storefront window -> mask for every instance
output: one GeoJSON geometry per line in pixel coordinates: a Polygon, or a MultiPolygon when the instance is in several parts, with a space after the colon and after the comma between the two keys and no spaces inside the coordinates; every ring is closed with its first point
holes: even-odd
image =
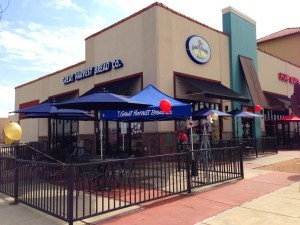
{"type": "Polygon", "coordinates": [[[57,149],[64,149],[64,151],[71,151],[73,147],[77,145],[77,135],[79,131],[78,128],[78,121],[66,120],[51,120],[51,138],[53,143],[55,142],[56,147],[57,145],[57,149]]]}
{"type": "Polygon", "coordinates": [[[199,103],[196,103],[194,107],[194,111],[200,110],[199,109],[199,103]]]}
{"type": "Polygon", "coordinates": [[[141,151],[142,151],[142,141],[143,123],[141,122],[133,122],[135,123],[109,121],[107,124],[108,128],[106,147],[107,148],[106,153],[107,156],[116,157],[121,153],[125,153],[129,156],[133,154],[137,156],[139,156],[141,151]]]}
{"type": "Polygon", "coordinates": [[[106,142],[107,149],[106,150],[106,154],[110,156],[115,156],[117,154],[118,150],[118,141],[117,134],[118,136],[117,122],[113,121],[110,121],[106,124],[108,125],[107,129],[108,130],[104,132],[106,133],[107,131],[108,136],[106,142]]]}
{"type": "Polygon", "coordinates": [[[288,115],[288,110],[277,110],[265,109],[264,111],[265,123],[266,135],[269,136],[273,137],[277,136],[277,140],[279,145],[283,143],[283,136],[284,134],[282,124],[278,123],[277,120],[287,115],[288,115]]]}
{"type": "Polygon", "coordinates": [[[200,106],[199,109],[204,108],[204,102],[200,102],[200,106]]]}
{"type": "Polygon", "coordinates": [[[136,156],[141,156],[143,148],[142,150],[143,143],[142,145],[142,139],[143,123],[141,122],[134,122],[136,123],[131,123],[131,150],[132,150],[131,154],[134,154],[136,156]]]}

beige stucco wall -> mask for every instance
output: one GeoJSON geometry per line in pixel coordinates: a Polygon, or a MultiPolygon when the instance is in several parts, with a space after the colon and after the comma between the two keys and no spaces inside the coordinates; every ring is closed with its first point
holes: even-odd
{"type": "Polygon", "coordinates": [[[75,82],[70,85],[63,85],[63,78],[66,76],[82,70],[85,68],[84,63],[77,66],[75,66],[69,69],[66,69],[60,72],[54,73],[56,74],[46,76],[31,82],[23,85],[16,88],[15,95],[15,108],[19,110],[19,104],[25,103],[36,100],[39,100],[40,103],[48,99],[49,97],[58,95],[79,89],[79,88],[84,89],[84,81],[79,83],[80,82],[75,82]]]}
{"type": "Polygon", "coordinates": [[[39,100],[39,102],[43,102],[44,100],[48,99],[48,95],[49,87],[48,79],[40,79],[40,80],[33,82],[27,85],[25,85],[20,88],[16,88],[15,95],[15,108],[18,109],[19,109],[19,105],[25,103],[32,101],[39,100]]]}
{"type": "MultiPolygon", "coordinates": [[[[156,28],[157,24],[156,19],[157,17],[156,6],[144,12],[121,23],[116,26],[104,31],[96,36],[88,38],[86,41],[86,57],[87,67],[95,66],[112,60],[121,59],[124,65],[122,68],[98,75],[94,75],[94,84],[106,82],[111,80],[123,78],[130,75],[142,72],[143,74],[143,85],[144,87],[150,84],[157,86],[157,35],[156,28]]],[[[153,122],[154,123],[145,123],[145,131],[149,132],[157,130],[157,123],[153,122]]]]}
{"type": "Polygon", "coordinates": [[[290,62],[297,65],[300,65],[300,44],[299,46],[300,39],[300,35],[299,33],[297,34],[291,35],[275,39],[274,39],[264,42],[258,44],[258,48],[273,55],[277,56],[280,58],[290,62]]]}
{"type": "MultiPolygon", "coordinates": [[[[73,66],[72,68],[61,71],[54,74],[46,76],[29,83],[16,88],[15,93],[15,109],[19,109],[19,105],[25,103],[30,102],[38,99],[40,103],[48,99],[49,97],[58,95],[79,89],[79,86],[84,88],[85,86],[83,81],[82,85],[75,81],[73,85],[63,85],[63,77],[79,71],[84,69],[84,62],[78,66],[73,66]]],[[[48,119],[24,119],[19,121],[23,131],[22,142],[37,141],[39,136],[48,136],[48,119]]],[[[79,127],[83,133],[89,133],[93,132],[93,127],[87,126],[81,122],[79,127]]],[[[16,113],[15,119],[17,122],[18,115],[16,113]]]]}
{"type": "Polygon", "coordinates": [[[102,63],[118,59],[122,60],[124,67],[122,68],[98,75],[94,76],[94,82],[95,84],[126,77],[126,76],[138,73],[143,72],[143,78],[144,86],[151,83],[156,83],[156,67],[157,69],[156,55],[156,6],[138,15],[127,20],[126,21],[99,34],[94,37],[91,37],[86,40],[86,66],[90,67],[98,65],[102,63]]]}
{"type": "Polygon", "coordinates": [[[94,87],[94,85],[93,81],[88,78],[65,85],[63,82],[63,78],[67,76],[83,70],[87,68],[85,62],[83,62],[78,65],[76,65],[55,74],[54,76],[50,76],[48,79],[49,85],[49,96],[54,96],[70,92],[79,90],[79,95],[82,94],[90,89],[94,87]]]}
{"type": "Polygon", "coordinates": [[[160,87],[163,87],[164,90],[168,88],[169,94],[173,93],[169,84],[169,82],[173,82],[173,71],[179,72],[213,80],[222,81],[227,87],[229,84],[229,49],[228,36],[204,26],[170,12],[160,8],[158,8],[159,13],[158,36],[159,44],[158,42],[159,50],[158,55],[159,61],[160,87]],[[208,43],[211,49],[211,59],[205,64],[197,64],[192,61],[187,54],[185,44],[188,37],[192,35],[198,35],[205,39],[208,43]],[[164,75],[170,73],[172,70],[172,76],[164,75]]]}
{"type": "MultiPolygon", "coordinates": [[[[229,49],[229,44],[228,37],[224,34],[185,18],[164,9],[158,7],[158,23],[157,27],[158,31],[157,38],[158,51],[157,55],[158,65],[158,80],[157,87],[162,91],[170,96],[174,97],[174,72],[178,72],[203,78],[219,81],[225,86],[230,87],[229,49]],[[191,60],[186,51],[186,41],[190,35],[199,35],[207,41],[211,49],[211,59],[205,64],[196,64],[191,60]]],[[[174,129],[174,125],[173,122],[165,122],[160,124],[159,130],[165,131],[174,129]]]]}
{"type": "Polygon", "coordinates": [[[25,119],[20,121],[20,125],[22,129],[22,137],[21,142],[38,141],[39,129],[39,119],[25,119]]]}
{"type": "Polygon", "coordinates": [[[300,81],[300,68],[296,66],[281,60],[268,54],[258,50],[258,75],[261,86],[264,92],[265,91],[281,94],[290,97],[293,93],[294,89],[293,88],[293,84],[286,82],[280,81],[278,77],[278,73],[284,73],[290,76],[297,77],[300,81]]]}

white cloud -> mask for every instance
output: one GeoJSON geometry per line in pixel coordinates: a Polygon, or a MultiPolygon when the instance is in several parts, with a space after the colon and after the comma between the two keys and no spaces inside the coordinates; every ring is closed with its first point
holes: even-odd
{"type": "Polygon", "coordinates": [[[53,0],[49,1],[46,1],[48,2],[44,4],[49,7],[54,7],[59,10],[65,9],[69,9],[74,10],[80,12],[84,12],[85,10],[75,3],[74,4],[73,0],[53,0]]]}
{"type": "MultiPolygon", "coordinates": [[[[87,25],[84,27],[78,27],[59,24],[53,26],[45,25],[38,23],[27,23],[23,21],[4,21],[0,24],[1,28],[0,37],[0,53],[6,57],[0,57],[0,64],[10,67],[7,72],[13,73],[11,75],[2,73],[0,83],[0,117],[7,117],[9,112],[14,110],[15,96],[15,87],[19,85],[77,63],[85,59],[85,43],[84,39],[88,36],[100,30],[104,26],[105,20],[99,16],[91,17],[83,12],[82,15],[87,25]],[[4,83],[4,80],[14,81],[4,83]]],[[[74,5],[72,7],[71,1],[60,2],[62,6],[77,9],[74,5]]]]}
{"type": "MultiPolygon", "coordinates": [[[[98,4],[100,4],[113,7],[117,7],[118,9],[119,10],[127,14],[132,14],[150,5],[156,1],[152,0],[145,0],[129,1],[131,2],[124,0],[93,0],[98,4]],[[132,3],[133,2],[135,3],[132,3]]],[[[177,1],[172,0],[175,2],[177,1]]],[[[163,1],[158,1],[161,2],[163,1]]]]}
{"type": "Polygon", "coordinates": [[[81,28],[77,27],[53,27],[45,26],[41,24],[31,23],[15,30],[11,30],[7,29],[2,31],[0,34],[0,47],[6,52],[6,57],[0,59],[0,61],[3,61],[15,64],[18,61],[26,61],[29,62],[18,69],[25,71],[38,72],[42,73],[48,73],[71,65],[80,61],[84,60],[84,53],[85,45],[84,40],[88,35],[100,30],[94,27],[99,27],[102,25],[102,21],[99,16],[91,25],[90,27],[81,28]]]}
{"type": "Polygon", "coordinates": [[[0,82],[0,88],[1,92],[0,97],[0,118],[7,118],[9,113],[10,112],[14,110],[15,96],[15,90],[13,85],[7,82],[1,81],[0,82]]]}

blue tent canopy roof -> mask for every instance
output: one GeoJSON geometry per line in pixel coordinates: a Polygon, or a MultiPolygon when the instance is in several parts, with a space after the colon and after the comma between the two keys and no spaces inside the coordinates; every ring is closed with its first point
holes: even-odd
{"type": "Polygon", "coordinates": [[[47,113],[49,114],[43,113],[28,113],[23,116],[23,118],[48,118],[64,120],[68,120],[83,121],[94,121],[99,120],[95,117],[91,116],[84,113],[80,114],[64,113],[55,114],[47,113]]]}
{"type": "Polygon", "coordinates": [[[58,114],[82,114],[87,113],[87,111],[75,109],[57,109],[56,104],[59,104],[57,103],[49,102],[46,102],[33,106],[11,112],[9,113],[23,113],[27,114],[29,113],[48,114],[53,114],[51,115],[58,114]]]}
{"type": "Polygon", "coordinates": [[[109,120],[130,121],[134,122],[137,121],[147,121],[168,120],[185,119],[191,116],[191,105],[187,103],[184,103],[173,98],[163,93],[156,88],[152,85],[149,85],[136,94],[130,97],[130,99],[143,102],[151,105],[153,105],[143,109],[125,110],[106,110],[101,112],[100,118],[103,120],[109,120]],[[160,103],[162,99],[167,99],[171,104],[171,113],[167,114],[160,109],[160,103]]]}
{"type": "Polygon", "coordinates": [[[198,117],[209,116],[207,115],[217,114],[219,116],[232,116],[231,114],[225,113],[220,111],[207,108],[203,108],[201,109],[194,112],[193,111],[193,115],[192,113],[193,117],[197,118],[198,117]]]}

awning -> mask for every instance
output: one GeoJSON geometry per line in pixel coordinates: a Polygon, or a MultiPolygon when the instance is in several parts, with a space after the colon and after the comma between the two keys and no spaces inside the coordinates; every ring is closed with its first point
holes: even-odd
{"type": "Polygon", "coordinates": [[[141,75],[135,75],[133,76],[125,77],[124,79],[118,80],[112,82],[106,83],[99,85],[96,86],[85,93],[81,96],[84,96],[103,91],[103,89],[104,89],[112,93],[120,95],[130,96],[139,91],[140,91],[141,87],[141,75]]]}
{"type": "Polygon", "coordinates": [[[291,105],[291,99],[286,96],[278,94],[265,91],[263,92],[264,94],[268,104],[268,108],[272,109],[288,109],[291,105]]]}
{"type": "Polygon", "coordinates": [[[184,76],[178,75],[177,74],[177,78],[181,80],[181,82],[186,84],[186,85],[194,87],[194,90],[198,90],[194,93],[190,93],[189,95],[203,94],[205,97],[222,99],[240,101],[245,102],[249,102],[250,100],[244,96],[243,96],[218,82],[211,81],[207,80],[192,78],[184,76]]]}
{"type": "Polygon", "coordinates": [[[248,86],[253,102],[254,105],[259,105],[263,107],[264,108],[268,107],[268,105],[262,90],[256,71],[255,67],[251,58],[248,58],[243,56],[239,56],[239,57],[245,76],[248,86]]]}
{"type": "Polygon", "coordinates": [[[300,118],[292,114],[290,115],[288,115],[278,120],[280,122],[300,122],[300,118]]]}

